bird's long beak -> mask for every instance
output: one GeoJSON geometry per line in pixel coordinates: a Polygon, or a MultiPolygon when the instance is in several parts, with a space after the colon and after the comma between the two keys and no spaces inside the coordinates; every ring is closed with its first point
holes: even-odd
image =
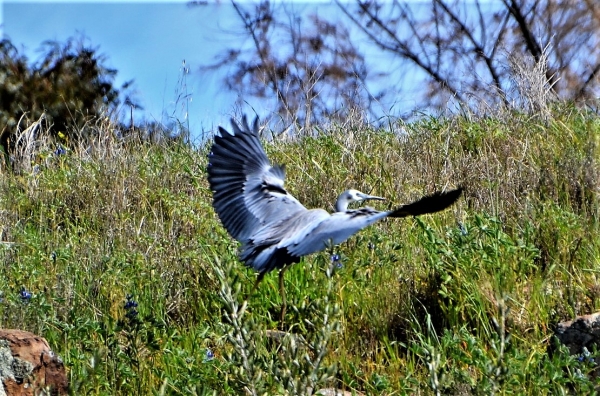
{"type": "Polygon", "coordinates": [[[374,196],[362,193],[358,193],[359,197],[363,199],[361,200],[378,200],[382,201],[386,199],[385,198],[377,196],[374,196]]]}

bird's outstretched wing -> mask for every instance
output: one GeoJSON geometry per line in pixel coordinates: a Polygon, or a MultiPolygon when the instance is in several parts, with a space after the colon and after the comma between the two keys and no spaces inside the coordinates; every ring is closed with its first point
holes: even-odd
{"type": "Polygon", "coordinates": [[[241,127],[232,120],[233,134],[219,127],[220,135],[215,137],[208,159],[208,179],[213,195],[213,205],[223,225],[233,238],[245,242],[256,229],[266,224],[286,218],[299,211],[305,211],[305,207],[284,189],[285,167],[277,165],[272,166],[258,138],[258,117],[250,128],[244,115],[241,127]]]}
{"type": "Polygon", "coordinates": [[[462,187],[448,192],[437,192],[431,195],[422,198],[410,204],[404,205],[388,213],[388,217],[400,218],[410,216],[415,216],[442,211],[458,200],[462,192],[462,187]]]}
{"type": "Polygon", "coordinates": [[[324,250],[331,244],[336,245],[342,243],[355,233],[368,226],[387,216],[387,212],[381,212],[369,207],[365,207],[359,209],[351,210],[344,212],[337,212],[322,218],[311,228],[305,228],[303,233],[298,233],[282,240],[279,245],[284,245],[290,254],[296,256],[302,256],[324,250]]]}
{"type": "Polygon", "coordinates": [[[386,217],[398,217],[416,216],[441,211],[453,204],[460,196],[462,192],[462,187],[448,192],[437,192],[410,204],[404,205],[394,210],[385,212],[368,207],[342,212],[338,212],[320,220],[316,226],[310,229],[306,228],[309,232],[295,234],[288,238],[282,240],[279,245],[285,246],[290,255],[301,256],[317,252],[325,249],[328,243],[338,244],[344,241],[357,232],[370,225],[386,217]]]}

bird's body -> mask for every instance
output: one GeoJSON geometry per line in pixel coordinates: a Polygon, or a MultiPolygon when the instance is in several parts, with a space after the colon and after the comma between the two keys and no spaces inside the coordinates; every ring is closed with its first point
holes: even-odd
{"type": "Polygon", "coordinates": [[[444,193],[437,193],[391,211],[378,211],[369,207],[348,210],[348,204],[370,199],[383,200],[379,197],[367,195],[355,190],[347,190],[339,196],[335,206],[336,212],[330,214],[322,209],[308,209],[284,189],[285,170],[283,166],[271,165],[259,140],[257,118],[251,129],[244,117],[241,129],[232,119],[233,134],[220,127],[220,136],[216,136],[209,156],[208,179],[213,195],[213,205],[223,225],[232,237],[241,242],[240,260],[259,273],[259,282],[266,273],[276,269],[285,269],[288,265],[299,262],[302,256],[324,250],[332,244],[339,244],[360,230],[385,217],[404,217],[436,212],[445,209],[457,200],[463,190],[459,189],[444,193]]]}

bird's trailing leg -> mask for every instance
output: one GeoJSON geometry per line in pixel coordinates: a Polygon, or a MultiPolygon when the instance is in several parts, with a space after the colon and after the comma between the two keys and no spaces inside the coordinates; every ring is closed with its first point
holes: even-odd
{"type": "Polygon", "coordinates": [[[254,293],[265,275],[265,273],[259,273],[254,285],[250,292],[249,292],[244,300],[245,302],[249,300],[249,299],[254,293]]]}
{"type": "Polygon", "coordinates": [[[332,239],[329,239],[326,244],[329,254],[331,262],[330,266],[326,269],[326,274],[329,279],[332,275],[336,264],[339,262],[339,255],[335,254],[335,246],[332,239]]]}
{"type": "Polygon", "coordinates": [[[287,304],[286,303],[286,298],[284,284],[284,274],[288,267],[286,266],[281,269],[279,273],[279,282],[280,292],[282,299],[282,305],[280,315],[280,327],[283,329],[284,318],[285,316],[287,304]]]}

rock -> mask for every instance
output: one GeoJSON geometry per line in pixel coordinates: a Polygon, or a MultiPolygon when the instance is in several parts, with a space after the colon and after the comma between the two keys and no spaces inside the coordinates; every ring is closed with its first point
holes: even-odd
{"type": "Polygon", "coordinates": [[[581,354],[584,350],[584,346],[587,350],[592,351],[594,346],[600,350],[600,312],[592,314],[580,316],[571,321],[560,322],[556,327],[555,335],[560,342],[569,348],[570,354],[581,354]]]}
{"type": "Polygon", "coordinates": [[[1,382],[0,391],[0,396],[10,396],[14,395],[25,396],[30,396],[42,394],[59,395],[64,395],[68,393],[68,382],[65,368],[60,358],[52,352],[46,340],[32,333],[20,330],[6,330],[0,329],[0,378],[1,382]]]}
{"type": "MultiPolygon", "coordinates": [[[[567,346],[571,355],[579,355],[580,361],[591,363],[594,367],[589,373],[589,378],[595,380],[600,377],[600,367],[596,358],[590,356],[590,351],[595,349],[600,350],[600,312],[592,314],[580,316],[571,321],[560,322],[557,326],[555,333],[556,339],[561,343],[567,346]]],[[[600,387],[597,387],[596,391],[600,391],[600,387]]]]}

